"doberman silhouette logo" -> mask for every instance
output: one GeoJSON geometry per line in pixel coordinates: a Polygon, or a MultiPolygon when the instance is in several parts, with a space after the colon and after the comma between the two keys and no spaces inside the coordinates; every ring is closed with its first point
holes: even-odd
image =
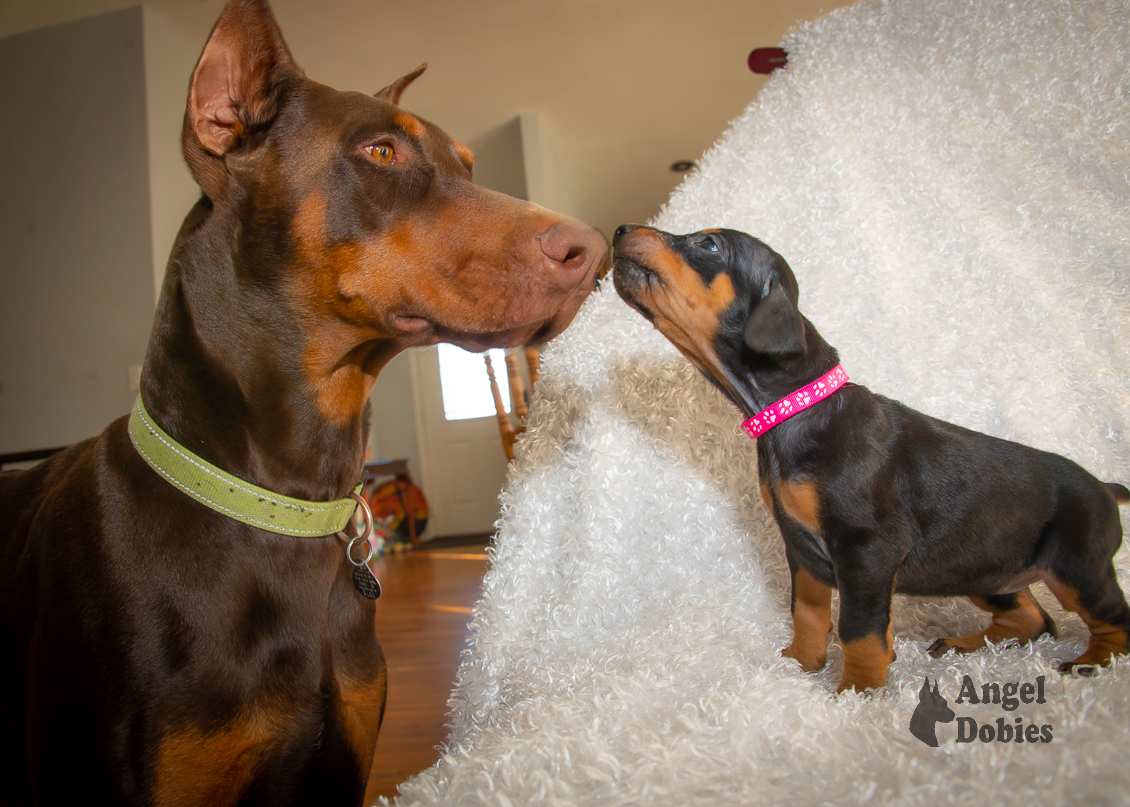
{"type": "Polygon", "coordinates": [[[912,716],[910,723],[910,731],[917,738],[929,746],[938,747],[939,743],[935,733],[936,722],[948,723],[954,720],[955,714],[948,706],[947,701],[939,694],[937,679],[931,692],[928,677],[926,677],[919,694],[919,702],[912,716]]]}

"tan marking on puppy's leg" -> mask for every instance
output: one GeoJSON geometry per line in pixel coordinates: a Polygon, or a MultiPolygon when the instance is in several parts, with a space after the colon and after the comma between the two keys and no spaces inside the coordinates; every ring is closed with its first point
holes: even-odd
{"type": "Polygon", "coordinates": [[[864,690],[870,688],[882,688],[886,684],[888,668],[895,658],[892,645],[892,629],[889,625],[885,636],[873,634],[851,642],[844,642],[844,671],[837,691],[842,692],[848,689],[864,690]]]}
{"type": "Polygon", "coordinates": [[[986,643],[996,644],[1005,641],[1014,640],[1020,643],[1028,643],[1047,633],[1055,635],[1056,629],[1051,617],[1044,611],[1028,588],[1017,593],[1017,607],[1007,610],[996,607],[980,597],[969,598],[976,606],[992,614],[992,621],[986,629],[962,636],[939,639],[929,649],[930,654],[937,657],[952,649],[962,654],[970,653],[984,648],[986,643]]]}
{"type": "Polygon", "coordinates": [[[1075,612],[1081,617],[1090,630],[1090,639],[1087,650],[1079,657],[1060,666],[1060,672],[1067,672],[1078,666],[1089,665],[1107,666],[1114,655],[1130,652],[1130,635],[1123,629],[1096,619],[1080,603],[1078,592],[1071,586],[1060,581],[1050,574],[1045,574],[1043,578],[1045,583],[1065,609],[1075,612]]]}
{"type": "Polygon", "coordinates": [[[804,672],[813,672],[823,668],[826,662],[828,634],[831,630],[831,588],[819,582],[806,570],[800,569],[793,579],[793,638],[791,644],[782,651],[782,655],[796,659],[804,672]]]}
{"type": "Polygon", "coordinates": [[[820,519],[820,510],[821,504],[815,481],[807,480],[800,482],[784,481],[777,488],[777,493],[783,508],[789,516],[818,535],[822,534],[820,519]]]}

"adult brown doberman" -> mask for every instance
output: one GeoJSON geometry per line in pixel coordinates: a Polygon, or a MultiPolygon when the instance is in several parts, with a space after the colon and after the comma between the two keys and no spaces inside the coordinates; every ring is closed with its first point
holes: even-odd
{"type": "MultiPolygon", "coordinates": [[[[232,0],[222,13],[192,74],[183,132],[183,153],[203,192],[173,246],[142,377],[141,396],[150,419],[184,452],[267,491],[315,503],[346,499],[360,477],[370,421],[368,394],[380,368],[405,347],[449,341],[474,349],[547,341],[567,326],[590,289],[608,250],[597,231],[537,206],[473,185],[471,153],[432,124],[399,108],[400,95],[420,69],[373,95],[335,90],[307,78],[293,61],[269,8],[262,0],[232,0]]],[[[343,544],[336,536],[292,537],[252,526],[199,503],[160,476],[136,449],[125,417],[100,434],[26,471],[0,475],[0,804],[68,804],[78,800],[117,805],[358,804],[362,800],[386,697],[385,662],[374,631],[374,605],[355,590],[343,544]]]]}

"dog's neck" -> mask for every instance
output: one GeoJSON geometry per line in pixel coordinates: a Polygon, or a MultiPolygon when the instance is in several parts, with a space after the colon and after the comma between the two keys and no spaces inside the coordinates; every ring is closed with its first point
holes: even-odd
{"type": "Polygon", "coordinates": [[[743,370],[731,380],[743,400],[736,402],[748,417],[769,407],[794,392],[820,378],[839,363],[838,352],[823,339],[809,321],[804,318],[806,348],[803,354],[784,356],[771,356],[752,353],[746,348],[736,363],[743,370]]]}
{"type": "MultiPolygon", "coordinates": [[[[217,230],[235,226],[203,199],[185,220],[169,261],[142,377],[142,398],[155,421],[184,447],[233,475],[283,495],[315,501],[345,498],[360,478],[369,431],[369,405],[345,423],[329,423],[320,414],[301,372],[301,334],[279,283],[249,283],[239,278],[231,255],[207,247],[217,242],[217,230]]],[[[388,359],[396,352],[390,345],[388,359]]]]}

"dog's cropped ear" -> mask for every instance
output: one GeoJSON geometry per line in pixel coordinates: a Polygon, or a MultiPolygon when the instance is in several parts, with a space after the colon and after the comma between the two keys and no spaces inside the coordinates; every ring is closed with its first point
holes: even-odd
{"type": "Polygon", "coordinates": [[[806,349],[804,323],[796,305],[780,282],[774,282],[770,291],[752,310],[747,320],[744,331],[744,342],[754,352],[773,356],[802,355],[806,349]]]}
{"type": "Polygon", "coordinates": [[[265,0],[229,0],[213,29],[192,74],[182,138],[185,156],[196,179],[209,195],[221,191],[226,183],[225,169],[219,160],[241,144],[249,136],[269,126],[277,114],[281,89],[286,78],[302,75],[291,55],[271,10],[265,0]]]}
{"type": "Polygon", "coordinates": [[[398,105],[402,94],[407,87],[426,70],[428,64],[424,63],[411,72],[399,78],[391,84],[375,94],[375,97],[388,101],[394,104],[398,105]]]}

